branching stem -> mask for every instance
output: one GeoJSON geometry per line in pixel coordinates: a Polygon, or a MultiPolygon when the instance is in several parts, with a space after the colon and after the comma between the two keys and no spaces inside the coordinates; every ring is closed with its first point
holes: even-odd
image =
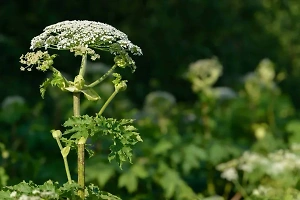
{"type": "Polygon", "coordinates": [[[116,64],[114,65],[113,65],[111,69],[107,71],[104,75],[97,80],[92,83],[86,86],[89,87],[93,87],[100,83],[104,80],[114,71],[117,66],[116,64]]]}
{"type": "Polygon", "coordinates": [[[81,65],[80,68],[79,75],[80,75],[84,76],[86,69],[87,55],[88,54],[84,54],[82,57],[81,65]]]}
{"type": "Polygon", "coordinates": [[[102,107],[98,114],[101,115],[102,115],[104,111],[112,100],[116,95],[119,91],[120,90],[115,90],[107,100],[102,107]]]}
{"type": "MultiPolygon", "coordinates": [[[[84,152],[85,146],[85,142],[82,142],[78,143],[78,157],[77,161],[78,165],[78,183],[80,187],[78,191],[78,193],[79,197],[83,200],[85,197],[84,189],[85,187],[85,162],[84,164],[85,157],[84,152]]],[[[80,116],[80,93],[75,92],[74,94],[73,92],[73,113],[76,117],[80,116]]],[[[87,56],[85,53],[82,57],[82,60],[80,68],[79,75],[81,75],[83,78],[86,68],[86,64],[87,56]]],[[[81,138],[80,141],[86,141],[86,138],[81,138]]]]}
{"type": "MultiPolygon", "coordinates": [[[[68,158],[63,156],[64,164],[65,168],[68,181],[69,184],[73,183],[72,182],[72,181],[71,177],[68,163],[67,159],[68,158]]],[[[61,152],[63,148],[61,143],[58,137],[56,138],[55,138],[59,147],[59,148],[61,152]]]]}

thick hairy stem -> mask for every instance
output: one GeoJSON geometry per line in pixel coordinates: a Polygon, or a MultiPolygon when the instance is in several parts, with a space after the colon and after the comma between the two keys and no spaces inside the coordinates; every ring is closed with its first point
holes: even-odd
{"type": "MultiPolygon", "coordinates": [[[[85,194],[84,196],[85,178],[85,165],[84,160],[85,154],[84,156],[85,143],[80,142],[79,144],[78,142],[78,183],[80,187],[78,194],[82,200],[83,199],[84,199],[85,194]]],[[[80,93],[73,93],[73,110],[74,116],[80,116],[80,93]]],[[[85,138],[82,139],[85,141],[85,138]]],[[[82,140],[81,138],[80,140],[82,140]]]]}
{"type": "MultiPolygon", "coordinates": [[[[79,141],[78,144],[78,160],[77,158],[78,166],[78,183],[80,187],[79,191],[78,189],[78,194],[81,199],[84,199],[85,197],[84,189],[85,187],[85,154],[84,154],[86,138],[82,137],[79,141]]],[[[80,116],[80,93],[73,93],[73,112],[76,117],[80,116]]],[[[87,54],[83,54],[80,68],[79,75],[84,76],[86,70],[87,54]]]]}
{"type": "Polygon", "coordinates": [[[78,91],[77,93],[73,93],[73,115],[77,117],[80,116],[80,94],[78,91]]]}

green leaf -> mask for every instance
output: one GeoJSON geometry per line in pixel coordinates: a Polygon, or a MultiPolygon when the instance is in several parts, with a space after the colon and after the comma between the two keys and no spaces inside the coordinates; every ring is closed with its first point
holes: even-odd
{"type": "Polygon", "coordinates": [[[106,118],[98,114],[94,117],[86,115],[75,117],[71,117],[62,125],[68,129],[64,133],[64,135],[69,134],[73,134],[69,139],[62,139],[65,143],[70,144],[74,144],[82,137],[98,137],[104,135],[109,136],[112,140],[112,145],[110,145],[110,150],[111,152],[108,158],[110,162],[115,158],[121,168],[123,162],[127,161],[131,162],[132,156],[132,146],[136,144],[137,142],[141,142],[142,140],[136,128],[132,125],[133,119],[124,119],[118,120],[111,118],[106,118]],[[71,140],[75,142],[71,142],[71,140]]]}
{"type": "Polygon", "coordinates": [[[219,143],[215,143],[209,148],[208,153],[208,160],[214,164],[214,165],[220,163],[221,161],[229,156],[229,153],[226,147],[226,145],[223,145],[219,143]]]}
{"type": "Polygon", "coordinates": [[[289,122],[286,127],[286,130],[291,133],[295,133],[296,134],[300,132],[300,121],[298,120],[293,120],[289,121],[289,122]]]}
{"type": "Polygon", "coordinates": [[[6,200],[7,199],[11,199],[10,196],[11,192],[9,191],[0,191],[0,199],[6,200]]]}
{"type": "Polygon", "coordinates": [[[60,89],[63,91],[65,90],[68,85],[69,87],[69,83],[68,81],[59,71],[52,67],[53,73],[51,78],[47,78],[40,86],[40,92],[43,99],[45,94],[46,90],[49,85],[58,87],[60,89]]]}
{"type": "Polygon", "coordinates": [[[183,165],[182,165],[184,173],[188,174],[192,168],[198,168],[200,165],[201,160],[205,160],[207,157],[205,150],[193,144],[189,144],[191,145],[186,146],[183,148],[184,158],[183,165]]]}
{"type": "Polygon", "coordinates": [[[25,181],[22,182],[16,185],[12,186],[7,186],[7,188],[14,190],[15,190],[22,193],[29,194],[31,191],[32,190],[30,186],[30,183],[26,183],[25,181]]]}
{"type": "Polygon", "coordinates": [[[86,186],[86,190],[88,194],[87,200],[100,200],[98,199],[103,200],[121,200],[120,198],[107,192],[101,191],[100,190],[98,187],[92,184],[90,184],[87,188],[86,186]]]}
{"type": "Polygon", "coordinates": [[[149,172],[146,170],[144,165],[138,164],[136,164],[132,166],[130,170],[138,177],[143,179],[144,178],[148,177],[149,176],[149,172]]]}
{"type": "Polygon", "coordinates": [[[92,181],[95,179],[97,180],[100,187],[104,187],[104,186],[111,177],[115,174],[115,170],[109,165],[105,163],[103,163],[101,159],[98,158],[100,157],[94,157],[86,161],[86,181],[92,181]]]}
{"type": "Polygon", "coordinates": [[[41,96],[44,100],[44,97],[46,90],[51,83],[51,79],[47,78],[40,86],[40,90],[41,96]]]}
{"type": "Polygon", "coordinates": [[[171,198],[174,194],[176,190],[176,186],[180,183],[180,179],[178,173],[176,171],[170,169],[166,171],[165,171],[164,175],[161,177],[160,181],[160,185],[164,188],[165,192],[165,197],[167,198],[171,198]]]}
{"type": "Polygon", "coordinates": [[[0,187],[3,186],[5,186],[6,185],[9,178],[5,171],[6,170],[2,167],[0,167],[0,187]]]}
{"type": "Polygon", "coordinates": [[[130,171],[126,172],[128,173],[124,173],[119,177],[118,182],[118,187],[125,187],[129,193],[132,193],[136,191],[138,186],[138,180],[134,173],[133,173],[130,171]]]}
{"type": "Polygon", "coordinates": [[[167,151],[173,147],[173,145],[170,141],[163,139],[161,140],[160,140],[156,146],[154,146],[153,150],[153,154],[156,155],[162,154],[167,152],[167,151]]]}
{"type": "Polygon", "coordinates": [[[289,122],[286,127],[286,130],[291,133],[289,136],[289,142],[292,143],[299,143],[300,141],[300,121],[298,120],[293,120],[289,122]]]}

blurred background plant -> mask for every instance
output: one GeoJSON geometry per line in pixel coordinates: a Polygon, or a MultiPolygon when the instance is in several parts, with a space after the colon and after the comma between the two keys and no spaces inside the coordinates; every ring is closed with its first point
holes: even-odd
{"type": "MultiPolygon", "coordinates": [[[[135,59],[138,67],[134,77],[129,73],[124,76],[130,80],[128,92],[120,94],[105,112],[105,116],[113,116],[117,118],[135,118],[138,129],[145,142],[136,146],[133,165],[127,164],[120,171],[117,165],[109,165],[107,161],[108,141],[95,142],[94,148],[96,155],[87,162],[87,180],[125,199],[147,200],[152,199],[208,199],[212,200],[245,198],[262,200],[266,199],[299,199],[299,157],[300,129],[299,110],[300,106],[298,81],[300,77],[299,46],[299,34],[300,5],[299,1],[267,0],[224,1],[196,0],[141,1],[133,0],[130,4],[126,1],[39,1],[25,0],[27,1],[1,1],[0,6],[0,57],[0,99],[1,103],[0,118],[0,186],[11,185],[24,180],[32,180],[38,184],[51,178],[65,183],[65,175],[56,169],[63,163],[55,158],[60,154],[48,130],[60,128],[63,121],[70,115],[71,99],[67,94],[62,94],[52,87],[46,98],[46,103],[41,101],[38,89],[32,89],[43,81],[47,75],[36,72],[27,73],[26,80],[19,70],[19,56],[28,50],[28,42],[47,25],[69,19],[86,19],[108,23],[125,32],[134,43],[139,44],[143,50],[145,56],[135,59]],[[48,105],[53,100],[58,103],[48,105]]],[[[106,71],[106,64],[110,64],[104,53],[100,62],[88,62],[87,76],[93,77],[96,71],[100,73],[106,71]]],[[[64,73],[73,76],[73,63],[79,61],[66,55],[57,58],[57,65],[61,65],[64,73]],[[61,62],[67,58],[68,62],[61,62]]],[[[104,102],[100,101],[95,107],[86,100],[82,105],[83,112],[92,113],[99,109],[104,102]]],[[[96,88],[105,100],[113,90],[108,83],[96,88]]],[[[71,155],[71,161],[76,155],[71,155]]]]}

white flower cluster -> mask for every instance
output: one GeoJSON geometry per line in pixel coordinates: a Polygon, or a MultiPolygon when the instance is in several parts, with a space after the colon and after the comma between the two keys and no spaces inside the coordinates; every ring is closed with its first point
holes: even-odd
{"type": "Polygon", "coordinates": [[[251,152],[246,151],[239,159],[235,159],[221,164],[217,166],[217,170],[222,171],[221,177],[230,181],[237,179],[237,174],[236,170],[240,170],[246,173],[250,173],[255,172],[255,168],[256,169],[264,170],[264,174],[269,176],[275,178],[279,177],[285,173],[296,172],[300,170],[300,156],[290,151],[286,150],[280,150],[269,154],[265,156],[257,153],[251,152]]]}
{"type": "MultiPolygon", "coordinates": [[[[55,193],[50,191],[43,191],[37,190],[33,190],[32,193],[34,196],[22,194],[18,199],[19,200],[40,200],[46,198],[53,198],[57,199],[58,197],[59,196],[55,193]]],[[[10,195],[11,198],[16,198],[18,194],[17,195],[17,191],[13,191],[10,195]]]]}
{"type": "Polygon", "coordinates": [[[260,185],[259,187],[253,190],[252,194],[255,196],[265,196],[272,191],[272,188],[267,186],[260,185]]]}
{"type": "Polygon", "coordinates": [[[218,79],[222,74],[222,68],[223,68],[219,61],[215,58],[211,58],[213,59],[202,59],[190,64],[188,74],[187,72],[187,77],[193,84],[192,86],[193,90],[197,92],[213,85],[218,79]]]}
{"type": "Polygon", "coordinates": [[[300,200],[300,195],[299,190],[298,190],[295,188],[280,188],[269,186],[264,185],[260,185],[260,186],[252,191],[252,193],[253,197],[261,199],[287,199],[300,200]]]}
{"type": "Polygon", "coordinates": [[[291,172],[300,170],[300,156],[286,150],[278,150],[277,152],[271,153],[266,156],[263,156],[255,153],[245,152],[243,155],[240,159],[239,169],[240,169],[246,172],[250,172],[250,173],[256,168],[266,169],[265,170],[265,174],[272,176],[278,176],[285,172],[291,172]]]}
{"type": "Polygon", "coordinates": [[[224,170],[221,174],[221,177],[229,181],[234,181],[238,179],[238,174],[235,168],[231,167],[232,168],[228,168],[224,170]]]}
{"type": "Polygon", "coordinates": [[[82,21],[75,20],[73,21],[65,21],[54,24],[46,27],[43,33],[37,36],[32,39],[30,49],[43,48],[50,48],[68,50],[80,46],[109,51],[114,54],[119,54],[119,51],[128,51],[135,55],[142,55],[141,48],[133,44],[128,39],[126,34],[107,24],[91,21],[84,20],[82,21]]]}

